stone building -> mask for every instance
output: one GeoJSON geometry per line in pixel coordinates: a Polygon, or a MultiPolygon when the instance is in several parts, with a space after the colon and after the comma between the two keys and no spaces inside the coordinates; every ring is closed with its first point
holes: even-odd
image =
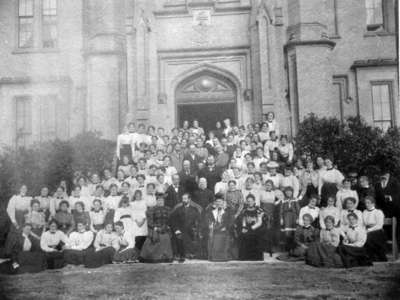
{"type": "Polygon", "coordinates": [[[100,130],[106,138],[114,139],[128,121],[152,124],[170,129],[181,124],[184,119],[198,119],[207,130],[213,127],[217,121],[229,116],[237,125],[261,120],[264,113],[274,111],[282,132],[294,135],[299,122],[311,111],[321,116],[334,116],[343,119],[351,115],[360,115],[371,124],[384,127],[397,124],[400,117],[397,62],[397,0],[109,0],[9,0],[0,2],[0,143],[10,145],[25,145],[54,138],[68,138],[86,130],[100,130]]]}

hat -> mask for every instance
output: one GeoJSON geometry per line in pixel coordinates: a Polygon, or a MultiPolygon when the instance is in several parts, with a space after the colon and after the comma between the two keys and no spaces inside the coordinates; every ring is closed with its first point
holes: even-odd
{"type": "Polygon", "coordinates": [[[271,168],[270,169],[274,168],[278,168],[279,166],[279,164],[277,162],[273,161],[272,161],[267,164],[267,168],[271,168]]]}

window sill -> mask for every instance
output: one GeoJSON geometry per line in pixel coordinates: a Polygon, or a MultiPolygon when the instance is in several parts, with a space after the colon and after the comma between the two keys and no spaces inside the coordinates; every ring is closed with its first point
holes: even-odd
{"type": "Polygon", "coordinates": [[[367,31],[364,33],[364,37],[368,37],[385,36],[394,36],[397,34],[395,33],[384,31],[379,31],[373,32],[375,31],[367,31]]]}
{"type": "Polygon", "coordinates": [[[44,48],[39,48],[41,49],[33,48],[17,48],[12,51],[12,54],[21,54],[38,53],[58,53],[61,51],[57,48],[48,48],[50,49],[44,48]]]}

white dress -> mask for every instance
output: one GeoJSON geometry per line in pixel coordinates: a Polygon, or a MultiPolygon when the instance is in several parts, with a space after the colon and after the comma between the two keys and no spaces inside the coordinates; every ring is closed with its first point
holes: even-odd
{"type": "Polygon", "coordinates": [[[134,237],[139,236],[147,236],[148,232],[146,216],[147,206],[146,200],[142,199],[144,200],[134,201],[130,202],[131,212],[133,224],[132,228],[133,230],[132,232],[134,237]],[[145,221],[142,226],[139,227],[136,222],[136,221],[141,222],[144,217],[145,221]]]}

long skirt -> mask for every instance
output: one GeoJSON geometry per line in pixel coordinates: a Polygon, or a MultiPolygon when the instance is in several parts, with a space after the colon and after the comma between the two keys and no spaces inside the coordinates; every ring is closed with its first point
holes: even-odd
{"type": "Polygon", "coordinates": [[[356,247],[344,245],[340,245],[338,248],[338,252],[343,261],[343,265],[347,268],[362,266],[370,266],[372,265],[372,261],[370,260],[364,247],[356,247]]]}
{"type": "Polygon", "coordinates": [[[250,231],[250,232],[242,234],[239,239],[239,259],[242,260],[248,260],[252,261],[263,260],[263,248],[261,236],[259,235],[257,231],[250,231]]]}
{"type": "Polygon", "coordinates": [[[215,231],[209,236],[208,247],[208,259],[211,261],[226,261],[230,260],[229,252],[230,238],[228,232],[220,231],[215,231]]]}
{"type": "Polygon", "coordinates": [[[319,242],[315,242],[310,244],[305,254],[305,262],[310,265],[318,267],[337,268],[343,267],[343,263],[341,258],[337,252],[337,248],[331,245],[327,244],[323,244],[319,242]]]}
{"type": "Polygon", "coordinates": [[[142,262],[148,263],[171,262],[173,261],[173,254],[170,235],[167,233],[153,233],[153,237],[147,237],[142,248],[139,259],[142,262]]]}
{"type": "Polygon", "coordinates": [[[365,249],[369,257],[372,261],[387,261],[385,245],[386,245],[386,235],[384,231],[385,230],[376,230],[367,233],[367,240],[364,246],[365,249]]]}
{"type": "Polygon", "coordinates": [[[137,259],[137,249],[133,248],[129,248],[131,249],[123,249],[119,251],[115,252],[113,259],[114,262],[119,262],[124,263],[122,262],[135,261],[133,260],[137,259]]]}
{"type": "Polygon", "coordinates": [[[33,273],[37,273],[42,271],[46,269],[47,265],[45,255],[41,252],[37,252],[23,251],[18,253],[16,261],[20,266],[16,268],[12,267],[13,261],[10,260],[0,264],[0,273],[7,274],[14,274],[33,273]]]}
{"type": "Polygon", "coordinates": [[[338,191],[337,185],[334,183],[325,183],[322,185],[321,192],[321,198],[320,207],[326,207],[327,205],[327,201],[329,197],[335,197],[336,200],[336,195],[338,191]]]}
{"type": "Polygon", "coordinates": [[[102,266],[102,265],[111,264],[113,260],[115,253],[115,249],[112,247],[107,247],[95,252],[94,249],[89,253],[85,257],[84,265],[88,268],[96,268],[102,266]]]}
{"type": "Polygon", "coordinates": [[[53,252],[45,252],[45,256],[47,263],[48,270],[49,269],[59,269],[64,267],[65,266],[64,253],[61,251],[55,251],[53,252]]]}
{"type": "Polygon", "coordinates": [[[64,251],[64,256],[65,262],[66,264],[77,265],[83,265],[85,261],[85,257],[86,255],[91,253],[92,249],[88,248],[90,249],[80,250],[76,250],[68,249],[64,251]]]}

